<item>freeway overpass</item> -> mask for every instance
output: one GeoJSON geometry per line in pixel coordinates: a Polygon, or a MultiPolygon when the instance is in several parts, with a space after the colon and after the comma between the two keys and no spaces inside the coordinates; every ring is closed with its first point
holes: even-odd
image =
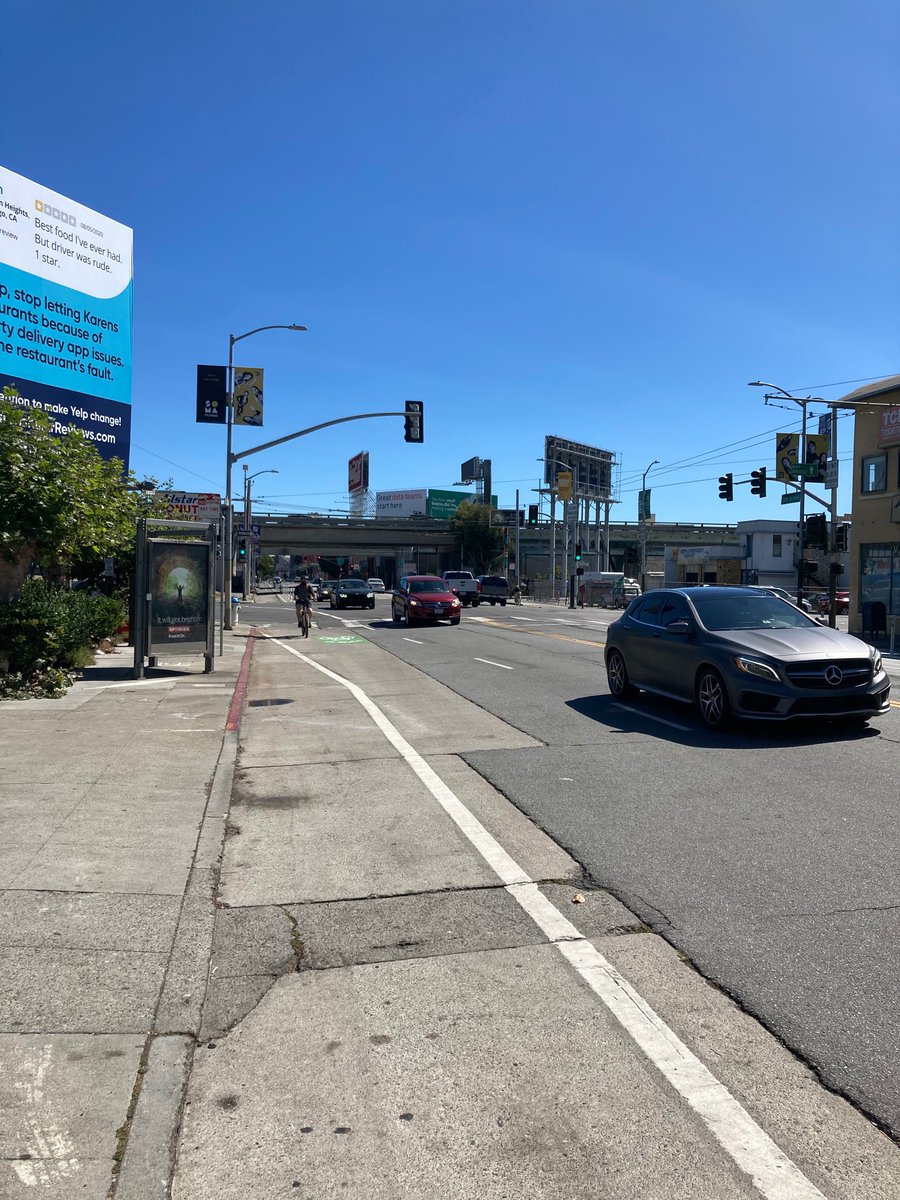
{"type": "MultiPolygon", "coordinates": [[[[260,554],[302,556],[312,571],[320,559],[323,573],[335,573],[339,562],[358,570],[363,577],[378,576],[390,587],[402,571],[413,569],[403,564],[414,564],[416,571],[432,574],[471,565],[460,561],[458,542],[447,521],[430,518],[366,518],[314,516],[302,514],[275,516],[254,513],[253,522],[261,526],[260,554]]],[[[648,529],[648,570],[661,570],[663,550],[666,545],[739,543],[733,524],[656,523],[648,529]]],[[[521,576],[549,577],[550,524],[520,528],[521,576]]],[[[610,525],[610,549],[613,567],[635,575],[640,559],[639,528],[636,522],[610,525]]],[[[597,566],[597,550],[586,542],[583,565],[590,568],[597,566]]],[[[563,530],[557,525],[557,562],[562,565],[563,530]]],[[[509,544],[510,558],[514,553],[514,531],[510,529],[509,544]]]]}

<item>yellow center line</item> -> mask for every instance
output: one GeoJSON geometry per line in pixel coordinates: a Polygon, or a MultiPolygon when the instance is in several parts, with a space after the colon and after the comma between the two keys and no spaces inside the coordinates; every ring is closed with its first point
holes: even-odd
{"type": "Polygon", "coordinates": [[[509,631],[565,641],[580,644],[588,645],[597,648],[604,648],[606,643],[571,637],[567,635],[529,629],[519,626],[512,628],[506,623],[484,617],[476,618],[480,623],[491,625],[509,631]]]}

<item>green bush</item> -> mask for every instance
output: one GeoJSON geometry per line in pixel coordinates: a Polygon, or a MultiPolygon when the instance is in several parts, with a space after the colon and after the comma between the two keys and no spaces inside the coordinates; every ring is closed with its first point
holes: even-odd
{"type": "Polygon", "coordinates": [[[45,584],[42,580],[26,580],[16,600],[0,605],[0,652],[7,658],[6,671],[27,681],[39,673],[58,669],[65,671],[87,665],[93,661],[93,650],[103,638],[113,637],[125,618],[124,605],[118,599],[91,595],[45,584]]]}

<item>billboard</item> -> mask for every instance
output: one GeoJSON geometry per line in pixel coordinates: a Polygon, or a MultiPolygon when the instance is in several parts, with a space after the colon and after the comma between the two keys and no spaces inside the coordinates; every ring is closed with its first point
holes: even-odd
{"type": "Polygon", "coordinates": [[[178,491],[156,491],[156,497],[164,502],[173,520],[191,520],[214,521],[221,517],[221,495],[206,493],[201,494],[178,491]]]}
{"type": "Polygon", "coordinates": [[[563,473],[571,473],[571,493],[579,498],[607,499],[611,496],[614,456],[612,452],[552,435],[545,435],[544,481],[547,486],[559,490],[563,482],[563,473]]]}
{"type": "Polygon", "coordinates": [[[53,419],[53,431],[61,435],[72,429],[79,429],[105,459],[120,458],[128,467],[130,443],[133,301],[132,229],[0,166],[0,390],[6,399],[23,408],[40,408],[53,419]]]}
{"type": "Polygon", "coordinates": [[[350,459],[348,463],[348,492],[352,494],[358,491],[369,489],[369,452],[361,452],[350,459]]]}
{"type": "Polygon", "coordinates": [[[376,492],[376,517],[407,517],[420,516],[424,517],[427,513],[428,494],[427,489],[414,489],[412,490],[376,492]]]}

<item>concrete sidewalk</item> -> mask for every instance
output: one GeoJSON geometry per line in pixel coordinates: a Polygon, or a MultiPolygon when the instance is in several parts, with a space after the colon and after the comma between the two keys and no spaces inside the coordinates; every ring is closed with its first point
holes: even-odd
{"type": "Polygon", "coordinates": [[[131,680],[132,653],[126,648],[104,657],[60,700],[9,702],[0,705],[0,810],[5,837],[0,852],[0,954],[5,985],[0,996],[0,1097],[2,1153],[0,1196],[106,1197],[122,1160],[139,1094],[153,1092],[152,1150],[118,1195],[164,1195],[161,1182],[170,1174],[169,1147],[205,996],[216,874],[232,780],[236,735],[224,732],[247,637],[230,634],[214,674],[202,675],[202,659],[170,660],[142,681],[131,680]]]}
{"type": "Polygon", "coordinates": [[[0,1110],[4,1112],[0,1200],[32,1196],[267,1200],[271,1197],[431,1198],[717,1198],[893,1200],[900,1194],[900,1151],[694,971],[466,764],[466,752],[533,746],[535,742],[364,639],[350,621],[301,640],[287,613],[283,624],[251,639],[244,624],[230,635],[212,676],[176,670],[129,682],[127,655],[106,659],[63,699],[0,706],[1,804],[5,822],[0,923],[5,989],[0,1015],[0,1110]]]}

